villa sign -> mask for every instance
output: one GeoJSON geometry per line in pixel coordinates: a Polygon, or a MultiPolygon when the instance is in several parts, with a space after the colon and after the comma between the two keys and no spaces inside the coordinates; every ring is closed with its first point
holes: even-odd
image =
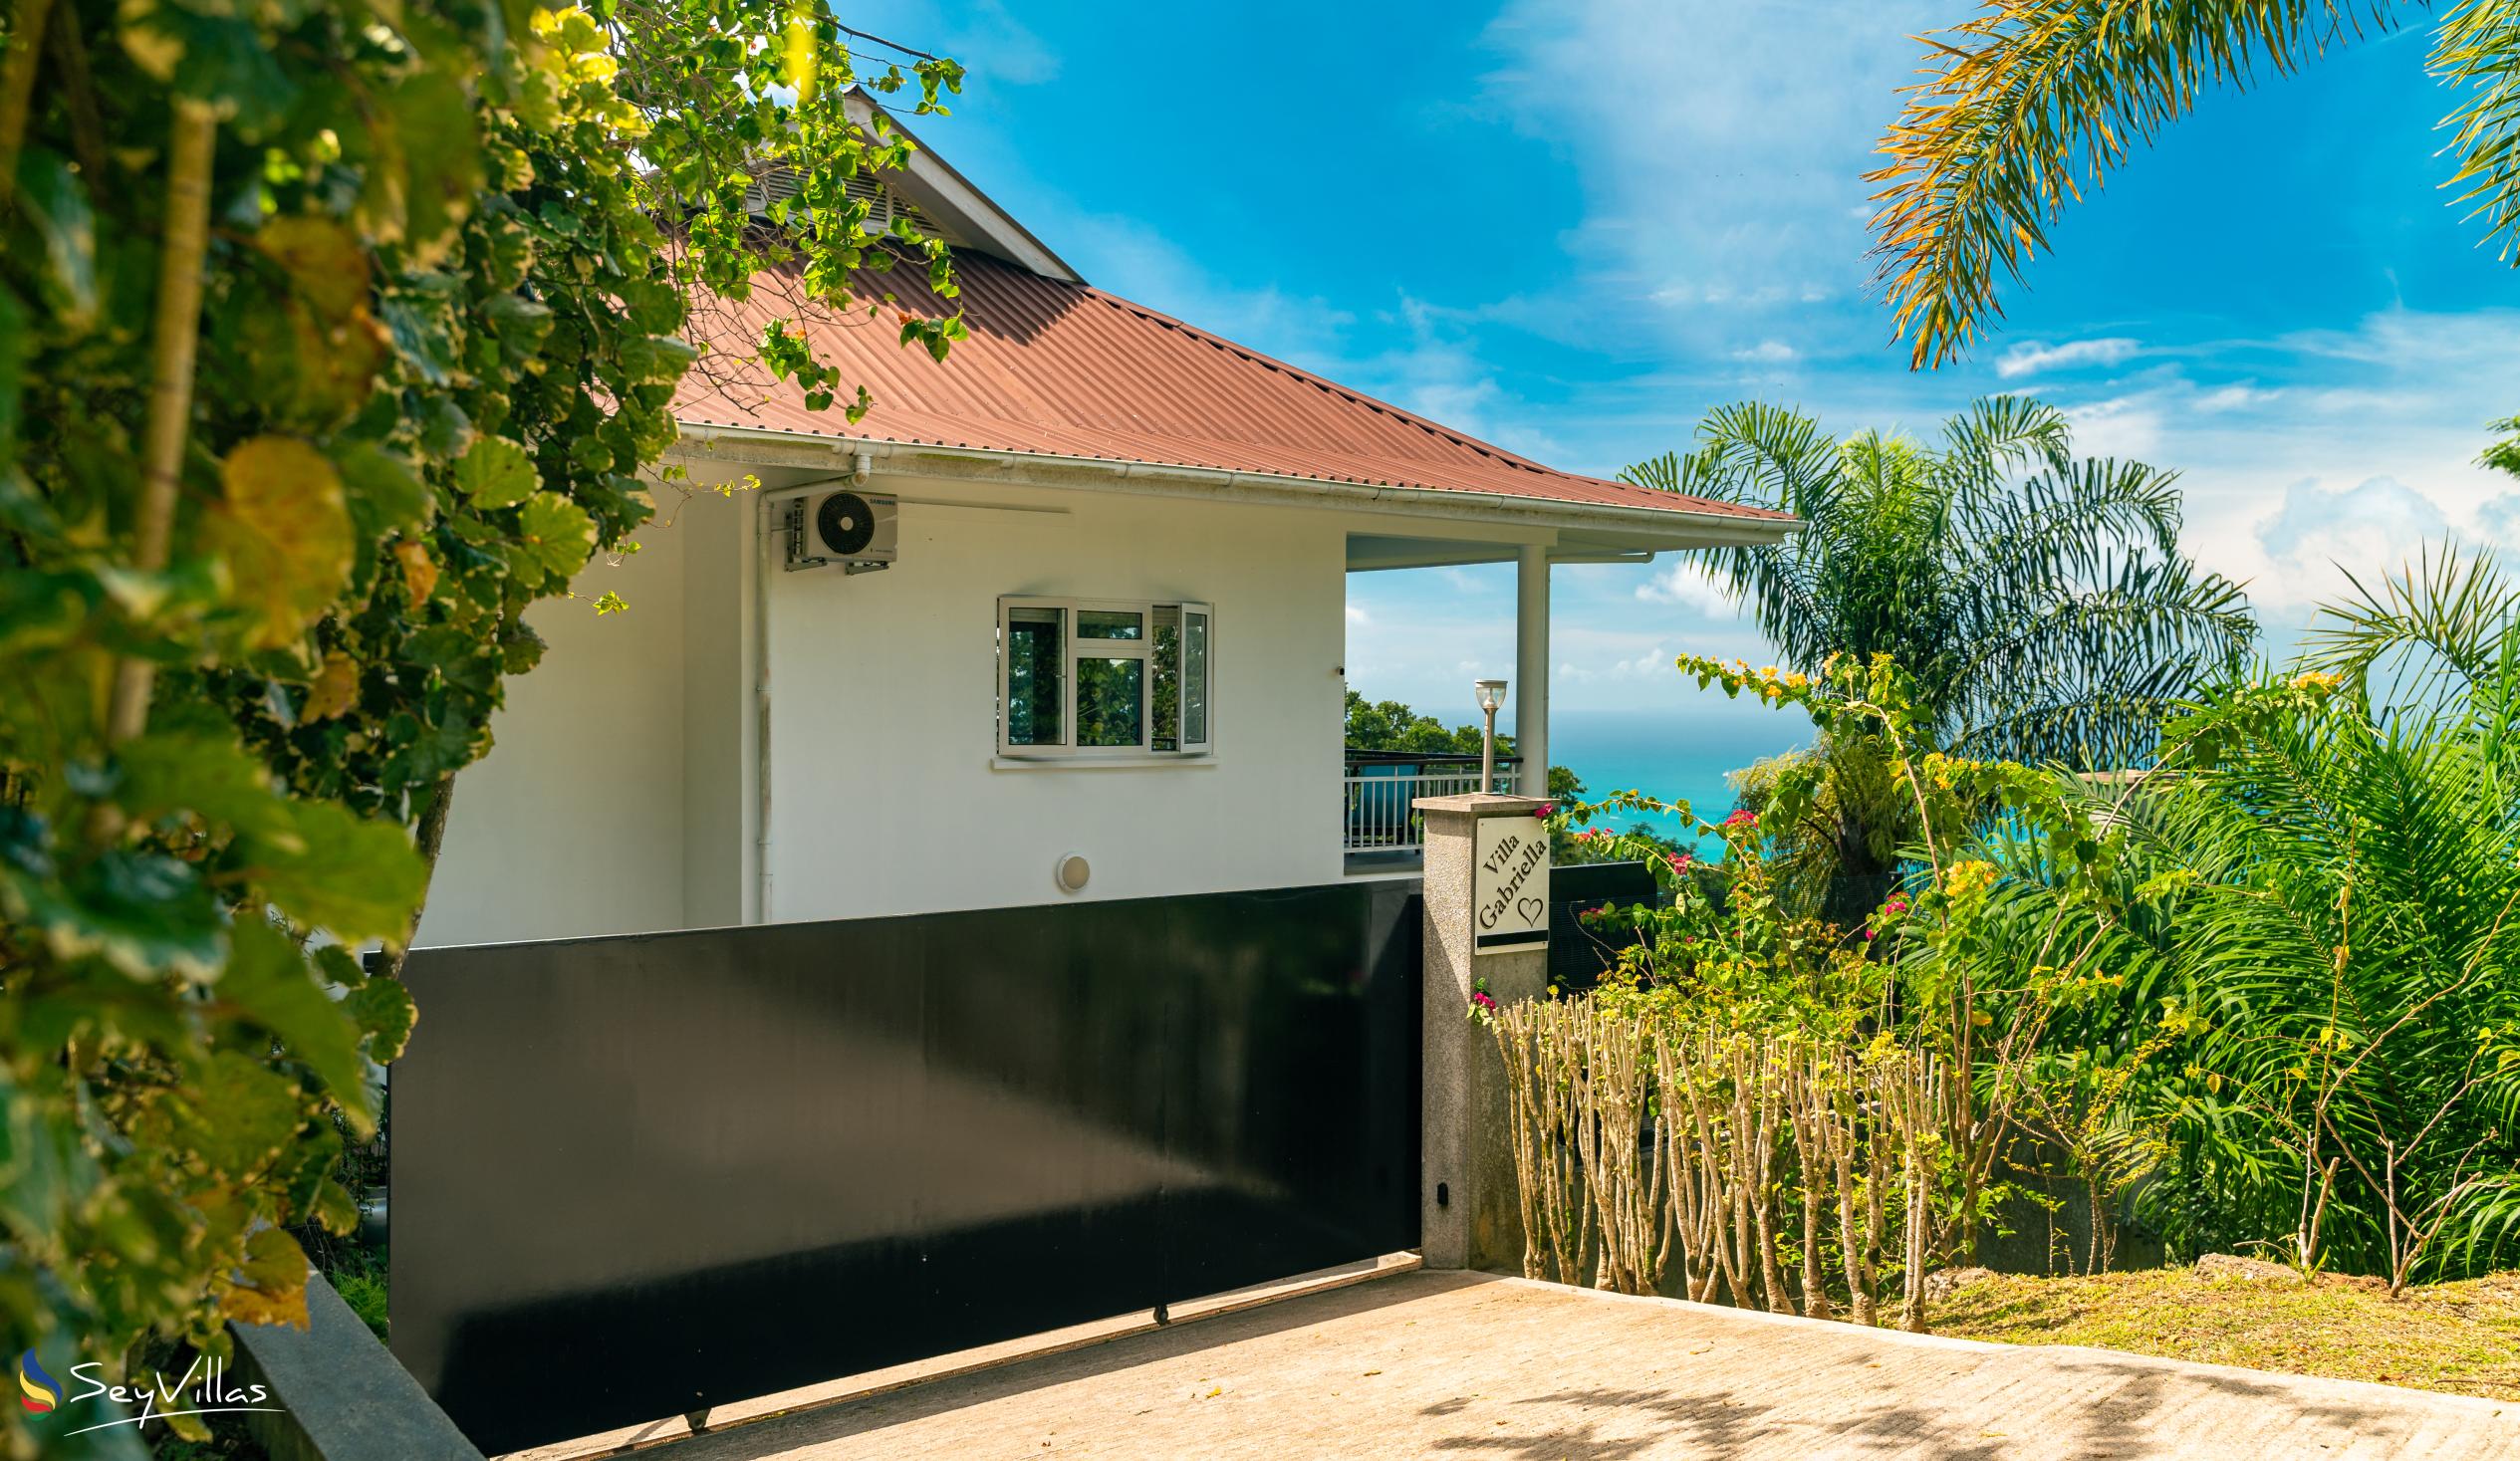
{"type": "Polygon", "coordinates": [[[1480,818],[1475,825],[1472,905],[1476,954],[1545,949],[1549,941],[1550,843],[1547,823],[1525,815],[1480,818]]]}

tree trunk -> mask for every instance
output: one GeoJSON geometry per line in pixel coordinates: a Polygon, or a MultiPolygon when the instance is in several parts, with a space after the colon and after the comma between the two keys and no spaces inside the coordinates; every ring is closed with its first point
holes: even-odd
{"type": "Polygon", "coordinates": [[[13,199],[18,156],[26,132],[34,84],[52,0],[19,0],[5,63],[0,63],[0,215],[4,215],[13,199]]]}
{"type": "Polygon", "coordinates": [[[450,771],[441,775],[432,787],[428,805],[422,810],[414,831],[415,848],[422,859],[425,871],[422,904],[413,911],[409,925],[399,945],[388,951],[384,972],[387,977],[399,979],[412,940],[415,936],[425,905],[426,888],[433,882],[433,874],[440,854],[451,806],[456,774],[450,771]]]}
{"type": "MultiPolygon", "coordinates": [[[[167,566],[184,449],[189,436],[216,119],[209,106],[178,98],[170,135],[165,220],[159,247],[159,268],[152,336],[151,393],[143,430],[141,494],[134,523],[130,568],[140,575],[156,575],[167,566]]],[[[126,655],[118,662],[107,723],[108,740],[116,744],[135,738],[145,729],[155,664],[142,655],[126,655]]]]}

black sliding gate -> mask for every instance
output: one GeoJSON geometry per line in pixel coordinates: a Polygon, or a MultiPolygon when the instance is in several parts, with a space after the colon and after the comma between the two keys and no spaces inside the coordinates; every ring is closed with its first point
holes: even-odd
{"type": "Polygon", "coordinates": [[[391,1083],[391,1347],[485,1452],[522,1448],[1414,1246],[1417,1242],[1420,903],[1413,884],[1380,883],[416,951],[405,966],[422,1022],[391,1083]]]}

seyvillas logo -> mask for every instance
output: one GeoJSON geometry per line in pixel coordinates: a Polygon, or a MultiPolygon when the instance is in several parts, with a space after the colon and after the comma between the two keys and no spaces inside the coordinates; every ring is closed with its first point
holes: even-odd
{"type": "Polygon", "coordinates": [[[30,1348],[22,1354],[18,1368],[21,1390],[21,1404],[25,1410],[38,1414],[50,1413],[62,1403],[63,1389],[43,1368],[30,1348]]]}
{"type": "Polygon", "coordinates": [[[146,1383],[109,1384],[99,1377],[105,1367],[96,1361],[72,1365],[69,1375],[82,1389],[66,1397],[63,1387],[49,1375],[30,1348],[18,1361],[22,1406],[38,1415],[53,1413],[65,1405],[100,1397],[115,1405],[139,1407],[136,1414],[111,1416],[61,1433],[69,1436],[174,1416],[249,1411],[280,1411],[263,1384],[236,1385],[228,1379],[226,1363],[213,1358],[198,1358],[179,1376],[170,1380],[163,1372],[151,1375],[146,1383]]]}

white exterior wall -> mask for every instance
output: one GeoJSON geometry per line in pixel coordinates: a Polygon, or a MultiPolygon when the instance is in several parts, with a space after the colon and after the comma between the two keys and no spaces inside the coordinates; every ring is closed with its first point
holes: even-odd
{"type": "Polygon", "coordinates": [[[422,945],[564,937],[588,928],[681,927],[681,743],[683,645],[678,542],[653,533],[620,570],[593,569],[588,577],[625,596],[629,610],[598,618],[590,595],[538,604],[526,619],[548,642],[541,666],[507,683],[506,706],[493,720],[490,757],[457,775],[452,811],[417,940],[422,945]]]}
{"type": "MultiPolygon", "coordinates": [[[[863,491],[911,497],[900,508],[900,561],[883,573],[770,572],[771,715],[770,917],[782,921],[1311,884],[1339,880],[1347,536],[1379,525],[1357,512],[879,475],[863,491]],[[996,613],[1000,595],[1198,601],[1213,605],[1213,754],[1150,765],[1005,764],[995,749],[996,613]],[[1082,893],[1062,893],[1051,869],[1068,852],[1086,855],[1094,871],[1082,893]]],[[[691,497],[671,526],[642,529],[638,556],[590,570],[575,599],[540,605],[529,617],[551,644],[542,666],[511,683],[489,758],[464,772],[418,942],[429,945],[586,936],[740,923],[754,916],[760,843],[754,679],[755,494],[691,497]],[[591,601],[609,589],[629,601],[629,611],[597,619],[591,601]]]]}
{"type": "Polygon", "coordinates": [[[772,580],[770,918],[780,921],[1322,883],[1343,876],[1339,805],[1344,709],[1346,516],[1335,512],[1088,492],[886,481],[880,474],[867,490],[1061,511],[902,503],[899,562],[881,574],[775,573],[772,580]],[[1212,754],[1145,765],[1000,761],[995,744],[997,599],[1004,595],[1204,602],[1213,606],[1212,754]],[[1090,860],[1091,882],[1073,896],[1058,889],[1052,867],[1069,852],[1090,860]]]}

